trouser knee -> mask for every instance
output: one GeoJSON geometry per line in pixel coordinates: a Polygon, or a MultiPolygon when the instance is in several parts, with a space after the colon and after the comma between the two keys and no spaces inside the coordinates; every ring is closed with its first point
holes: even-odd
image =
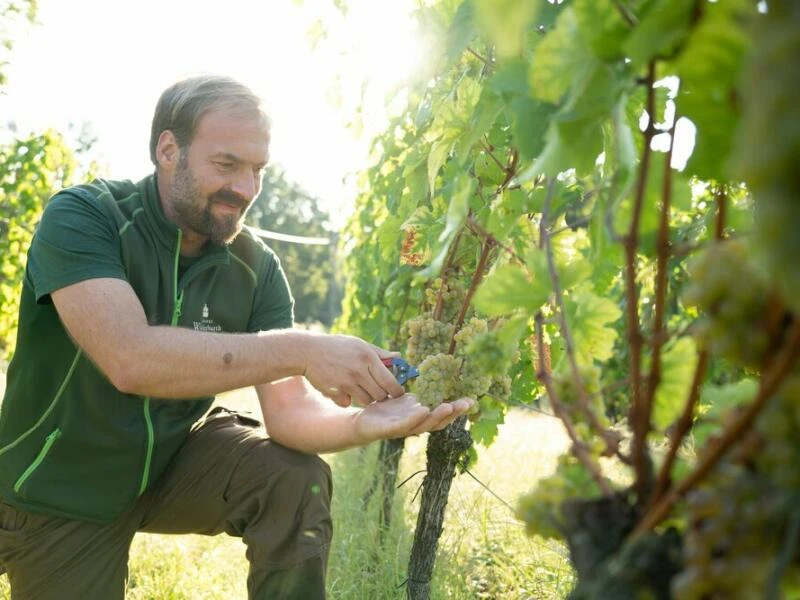
{"type": "Polygon", "coordinates": [[[229,500],[238,505],[233,522],[248,545],[255,549],[265,563],[286,567],[313,556],[326,557],[332,534],[330,510],[332,489],[332,481],[330,467],[319,457],[294,451],[265,439],[263,443],[243,458],[231,483],[229,500]]]}

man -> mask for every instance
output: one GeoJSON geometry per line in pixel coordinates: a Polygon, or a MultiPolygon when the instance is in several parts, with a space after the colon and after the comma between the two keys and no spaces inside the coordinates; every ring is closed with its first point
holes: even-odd
{"type": "Polygon", "coordinates": [[[404,391],[380,360],[392,354],[351,336],[328,335],[292,330],[292,299],[277,257],[242,225],[245,214],[260,190],[261,172],[268,160],[269,123],[252,91],[227,77],[198,77],[179,82],[163,92],[155,112],[149,148],[156,172],[138,183],[99,181],[61,191],[49,202],[30,249],[21,301],[19,335],[0,418],[0,563],[9,573],[13,599],[123,598],[129,545],[136,531],[238,535],[246,542],[249,562],[248,590],[251,598],[324,598],[324,571],[330,536],[330,471],[315,454],[442,428],[472,405],[467,398],[429,410],[404,391]],[[216,393],[254,384],[271,439],[266,438],[249,418],[223,410],[205,415],[216,393]]]}

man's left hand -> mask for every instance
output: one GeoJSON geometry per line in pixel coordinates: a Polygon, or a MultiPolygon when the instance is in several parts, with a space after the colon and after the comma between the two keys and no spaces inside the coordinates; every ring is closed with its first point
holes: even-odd
{"type": "Polygon", "coordinates": [[[365,407],[355,416],[357,434],[367,443],[381,439],[390,439],[411,436],[430,431],[441,430],[458,417],[466,413],[476,403],[473,399],[465,398],[443,403],[432,408],[421,405],[413,394],[408,393],[399,397],[371,403],[365,407]]]}

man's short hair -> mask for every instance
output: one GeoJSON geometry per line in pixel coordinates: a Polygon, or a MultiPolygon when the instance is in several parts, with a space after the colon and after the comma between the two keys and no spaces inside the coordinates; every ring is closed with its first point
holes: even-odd
{"type": "Polygon", "coordinates": [[[239,112],[245,115],[261,116],[269,124],[268,118],[263,108],[261,99],[245,85],[227,76],[203,75],[185,79],[177,82],[164,91],[158,101],[152,123],[150,142],[150,155],[152,163],[157,167],[156,149],[161,133],[168,130],[173,133],[181,150],[189,145],[193,139],[199,119],[209,110],[222,108],[239,112]]]}

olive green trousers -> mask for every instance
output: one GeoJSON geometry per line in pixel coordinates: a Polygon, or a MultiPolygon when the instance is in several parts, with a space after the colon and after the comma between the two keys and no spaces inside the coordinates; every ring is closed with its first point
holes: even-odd
{"type": "MultiPolygon", "coordinates": [[[[12,600],[123,600],[127,584],[129,547],[136,532],[215,535],[223,532],[243,539],[250,567],[247,583],[249,599],[316,599],[325,597],[325,570],[332,529],[330,517],[331,477],[329,466],[318,457],[290,450],[268,439],[257,421],[223,409],[215,409],[200,425],[196,426],[161,478],[126,513],[109,525],[100,525],[19,510],[0,500],[0,566],[9,573],[12,600]]],[[[207,597],[218,597],[209,589],[207,597]]]]}

